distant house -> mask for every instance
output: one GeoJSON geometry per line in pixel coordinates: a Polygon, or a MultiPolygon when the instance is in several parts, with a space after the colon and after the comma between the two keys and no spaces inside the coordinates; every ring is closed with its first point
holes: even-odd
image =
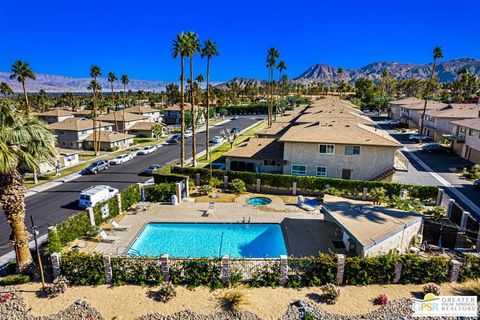
{"type": "MultiPolygon", "coordinates": [[[[136,137],[133,135],[115,132],[102,131],[99,136],[100,146],[100,150],[105,151],[114,151],[126,148],[134,144],[133,138],[136,137]]],[[[86,138],[83,143],[84,149],[91,150],[93,149],[93,134],[92,134],[86,138]]]]}
{"type": "Polygon", "coordinates": [[[424,129],[425,127],[425,134],[429,135],[436,141],[440,141],[451,136],[453,126],[452,121],[478,118],[480,115],[480,107],[475,104],[450,104],[440,109],[426,111],[424,129]]]}
{"type": "Polygon", "coordinates": [[[150,117],[137,114],[127,112],[126,111],[124,115],[122,110],[113,112],[98,117],[98,120],[106,122],[112,123],[114,129],[122,132],[126,131],[136,123],[141,122],[147,121],[150,117]]]}
{"type": "Polygon", "coordinates": [[[137,136],[135,137],[150,138],[157,138],[157,137],[153,131],[154,127],[162,124],[158,122],[137,122],[132,126],[128,129],[128,133],[137,136]]]}
{"type": "MultiPolygon", "coordinates": [[[[93,120],[89,119],[81,118],[69,118],[59,122],[50,124],[48,127],[54,132],[57,138],[59,148],[77,149],[81,149],[83,146],[83,142],[87,137],[93,133],[93,120]]],[[[100,128],[101,131],[112,131],[113,127],[112,123],[97,121],[97,128],[100,128]]]]}
{"type": "Polygon", "coordinates": [[[80,163],[79,158],[79,152],[74,150],[67,149],[63,149],[59,148],[58,153],[55,158],[50,161],[45,161],[40,163],[38,172],[41,176],[55,171],[58,165],[58,169],[74,166],[80,163]]]}
{"type": "MultiPolygon", "coordinates": [[[[411,97],[402,99],[389,102],[389,117],[395,120],[399,121],[410,128],[418,128],[420,125],[421,117],[425,103],[425,101],[414,97],[411,97]]],[[[428,100],[427,106],[426,110],[437,110],[443,108],[447,106],[447,104],[440,102],[432,100],[428,100]]]]}
{"type": "Polygon", "coordinates": [[[283,144],[278,142],[277,139],[271,138],[250,138],[250,139],[241,143],[235,148],[225,153],[224,156],[226,160],[227,170],[258,172],[279,173],[283,173],[283,144]]]}
{"type": "Polygon", "coordinates": [[[467,119],[456,121],[452,121],[451,123],[453,126],[452,132],[453,138],[453,150],[458,154],[464,158],[477,164],[480,164],[480,118],[473,119],[467,119]]]}
{"type": "Polygon", "coordinates": [[[148,117],[147,121],[152,122],[157,122],[161,120],[161,115],[159,110],[158,109],[154,109],[150,107],[146,106],[136,106],[128,108],[125,111],[129,113],[135,114],[148,117]]]}
{"type": "Polygon", "coordinates": [[[74,117],[74,113],[70,111],[61,109],[55,109],[45,112],[36,114],[37,117],[48,124],[59,122],[69,118],[73,118],[74,117]]]}
{"type": "MultiPolygon", "coordinates": [[[[172,105],[174,106],[170,106],[163,109],[163,115],[164,123],[168,125],[176,125],[180,124],[181,120],[181,106],[179,105],[172,105]]],[[[202,109],[201,107],[195,104],[194,109],[197,114],[198,114],[199,118],[198,123],[204,123],[204,118],[203,113],[202,111],[199,115],[198,112],[203,110],[202,109]]],[[[185,103],[184,107],[184,111],[186,112],[191,110],[191,105],[187,103],[185,103]]]]}
{"type": "Polygon", "coordinates": [[[363,257],[371,257],[389,253],[403,253],[408,252],[416,236],[421,234],[422,230],[422,215],[413,212],[403,211],[384,207],[365,202],[342,198],[326,195],[322,209],[326,221],[334,222],[341,229],[342,235],[341,240],[345,246],[348,253],[357,255],[363,257]]]}
{"type": "MultiPolygon", "coordinates": [[[[80,110],[76,111],[73,113],[74,117],[81,118],[91,118],[92,116],[92,112],[94,112],[90,109],[82,109],[84,110],[80,110]]],[[[97,111],[97,116],[103,115],[108,113],[105,111],[97,111]]]]}

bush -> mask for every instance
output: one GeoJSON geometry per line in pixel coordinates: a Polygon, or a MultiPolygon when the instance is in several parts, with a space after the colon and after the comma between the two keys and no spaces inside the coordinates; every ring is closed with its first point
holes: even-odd
{"type": "Polygon", "coordinates": [[[413,199],[403,199],[398,196],[394,195],[389,201],[388,205],[392,208],[405,211],[417,211],[415,212],[421,211],[423,205],[420,201],[413,199]]]}
{"type": "Polygon", "coordinates": [[[437,296],[441,295],[441,287],[434,283],[429,283],[424,286],[423,287],[423,292],[424,294],[431,293],[437,296]]]}
{"type": "Polygon", "coordinates": [[[176,284],[182,284],[186,285],[190,289],[200,286],[207,286],[213,289],[218,289],[223,287],[223,283],[221,282],[219,277],[220,273],[220,267],[217,259],[196,259],[192,260],[188,260],[184,261],[182,266],[183,272],[183,276],[181,270],[174,271],[173,279],[172,281],[176,284]]]}
{"type": "Polygon", "coordinates": [[[100,285],[105,283],[105,277],[103,259],[101,255],[97,253],[89,254],[72,251],[62,254],[61,261],[61,274],[68,280],[71,285],[100,285]]]}
{"type": "Polygon", "coordinates": [[[335,304],[338,299],[340,296],[340,288],[333,284],[329,283],[321,287],[322,293],[323,298],[324,298],[327,304],[335,304]]]}
{"type": "Polygon", "coordinates": [[[289,277],[286,286],[296,288],[302,286],[307,287],[324,285],[324,284],[336,282],[337,262],[336,257],[333,255],[321,253],[318,257],[313,257],[291,258],[288,259],[289,269],[292,274],[289,277]]]}
{"type": "Polygon", "coordinates": [[[172,173],[172,168],[169,166],[165,166],[161,168],[154,171],[153,176],[153,177],[155,184],[164,183],[172,183],[179,182],[188,178],[188,176],[180,174],[172,173]]]}
{"type": "Polygon", "coordinates": [[[346,284],[353,285],[367,285],[377,283],[393,283],[395,268],[399,260],[399,256],[388,254],[375,257],[370,257],[362,258],[357,256],[353,257],[347,257],[345,260],[345,271],[344,280],[346,284]]]}
{"type": "Polygon", "coordinates": [[[375,305],[379,305],[384,306],[388,304],[388,299],[386,295],[385,294],[381,294],[374,299],[374,303],[375,305]]]}
{"type": "Polygon", "coordinates": [[[382,187],[375,187],[377,188],[373,188],[369,193],[370,198],[373,200],[374,204],[381,204],[387,202],[388,198],[386,189],[382,187]]]}
{"type": "Polygon", "coordinates": [[[212,177],[209,182],[209,186],[213,189],[214,188],[218,188],[222,186],[222,182],[219,178],[215,177],[212,177]]]}
{"type": "Polygon", "coordinates": [[[130,186],[121,193],[122,202],[121,200],[122,207],[122,211],[126,211],[134,205],[141,201],[141,197],[140,186],[136,184],[130,186]]]}
{"type": "Polygon", "coordinates": [[[235,193],[242,193],[247,191],[246,186],[243,180],[236,178],[238,179],[233,179],[230,184],[230,190],[235,193]]]}
{"type": "Polygon", "coordinates": [[[446,211],[444,207],[440,206],[436,206],[432,208],[430,208],[427,212],[427,214],[432,215],[432,219],[435,220],[439,220],[445,216],[446,215],[446,211]]]}
{"type": "Polygon", "coordinates": [[[173,283],[169,282],[163,282],[156,291],[151,291],[150,294],[155,300],[165,303],[169,301],[175,297],[176,295],[176,289],[173,283]]]}
{"type": "Polygon", "coordinates": [[[145,190],[145,196],[147,200],[147,201],[154,202],[170,202],[172,197],[176,192],[174,183],[160,183],[153,186],[146,187],[145,190]]]}
{"type": "Polygon", "coordinates": [[[228,310],[237,312],[241,310],[241,308],[249,304],[249,302],[247,298],[243,292],[237,291],[230,291],[232,292],[228,292],[223,296],[222,301],[223,306],[228,310]]]}
{"type": "Polygon", "coordinates": [[[280,285],[280,269],[279,265],[275,265],[271,266],[267,265],[256,272],[252,277],[249,282],[250,286],[255,288],[262,287],[272,287],[274,288],[280,285]]]}
{"type": "Polygon", "coordinates": [[[47,285],[45,288],[45,292],[48,297],[55,297],[66,292],[68,287],[68,280],[63,276],[59,276],[54,280],[52,284],[47,285]]]}
{"type": "Polygon", "coordinates": [[[463,284],[459,289],[460,292],[465,295],[474,295],[478,297],[476,298],[480,298],[480,280],[478,277],[477,279],[473,279],[463,284]]]}
{"type": "Polygon", "coordinates": [[[115,257],[111,259],[113,279],[113,285],[117,286],[126,284],[147,285],[159,285],[164,281],[161,266],[156,259],[135,258],[115,257]]]}
{"type": "Polygon", "coordinates": [[[5,303],[14,299],[15,295],[14,293],[8,292],[6,293],[4,293],[0,294],[0,303],[5,303]]]}
{"type": "Polygon", "coordinates": [[[198,190],[199,194],[202,195],[207,195],[213,191],[213,188],[209,185],[205,185],[201,186],[198,190]]]}
{"type": "Polygon", "coordinates": [[[0,279],[0,285],[5,286],[13,285],[24,284],[30,282],[30,276],[22,274],[15,274],[11,275],[8,275],[0,279]]]}
{"type": "Polygon", "coordinates": [[[404,254],[400,259],[403,265],[402,269],[401,280],[401,284],[416,283],[418,284],[432,282],[439,283],[448,282],[448,275],[450,268],[451,261],[447,258],[443,257],[432,257],[427,259],[413,254],[404,254]]]}

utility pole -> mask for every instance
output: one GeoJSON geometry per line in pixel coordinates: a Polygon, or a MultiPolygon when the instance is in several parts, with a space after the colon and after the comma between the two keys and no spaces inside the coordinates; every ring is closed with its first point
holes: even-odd
{"type": "Polygon", "coordinates": [[[37,227],[35,226],[34,219],[32,215],[30,215],[32,227],[32,232],[34,236],[34,239],[36,252],[38,264],[41,277],[42,285],[42,290],[45,290],[45,280],[44,276],[43,267],[40,254],[37,237],[38,231],[37,227]]]}

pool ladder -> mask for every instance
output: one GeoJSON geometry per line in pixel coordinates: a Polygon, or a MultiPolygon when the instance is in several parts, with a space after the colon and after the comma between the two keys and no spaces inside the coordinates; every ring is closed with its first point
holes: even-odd
{"type": "Polygon", "coordinates": [[[251,222],[251,218],[249,215],[248,220],[249,221],[245,221],[245,217],[244,216],[242,221],[243,222],[241,222],[237,220],[237,223],[240,223],[245,224],[245,223],[249,224],[251,222]]]}

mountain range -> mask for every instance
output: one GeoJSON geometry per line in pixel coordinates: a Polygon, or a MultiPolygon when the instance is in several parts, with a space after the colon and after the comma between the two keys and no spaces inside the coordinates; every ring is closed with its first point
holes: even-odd
{"type": "MultiPolygon", "coordinates": [[[[361,78],[370,78],[376,81],[380,80],[381,74],[385,69],[393,78],[401,80],[415,78],[425,79],[429,77],[431,70],[431,64],[410,64],[394,62],[374,62],[363,67],[355,69],[345,69],[342,74],[338,74],[336,68],[326,64],[316,64],[311,66],[292,81],[306,83],[315,81],[330,84],[337,83],[342,80],[352,83],[361,78]]],[[[28,91],[37,92],[42,89],[49,93],[72,92],[86,92],[91,78],[79,78],[46,74],[37,74],[37,80],[28,80],[28,91]]],[[[461,58],[437,63],[436,72],[440,82],[448,82],[455,79],[459,71],[466,69],[472,74],[480,75],[480,60],[471,58],[461,58]]],[[[141,80],[131,79],[127,89],[134,91],[142,90],[147,91],[159,91],[164,90],[169,81],[161,81],[141,80]]],[[[8,82],[15,92],[22,92],[21,84],[18,81],[9,79],[9,73],[5,72],[0,72],[0,82],[8,82]]],[[[265,81],[251,78],[235,78],[227,82],[234,82],[242,86],[247,83],[255,83],[259,86],[266,82],[265,81]]],[[[105,77],[98,79],[105,93],[110,91],[110,84],[105,77]]],[[[118,80],[113,87],[116,91],[124,89],[118,80]]],[[[223,83],[218,87],[226,87],[223,83]]]]}

